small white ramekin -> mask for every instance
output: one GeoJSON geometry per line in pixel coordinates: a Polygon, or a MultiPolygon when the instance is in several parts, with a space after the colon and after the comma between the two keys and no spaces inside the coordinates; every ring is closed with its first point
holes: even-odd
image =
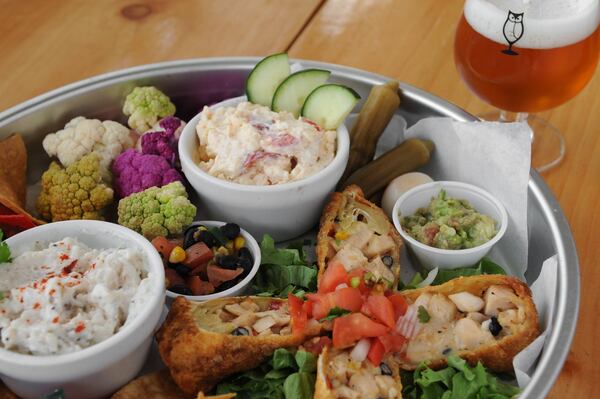
{"type": "Polygon", "coordinates": [[[19,396],[28,399],[44,397],[59,388],[63,389],[67,398],[87,398],[91,399],[107,397],[136,376],[140,371],[150,350],[153,334],[159,322],[164,305],[165,293],[165,284],[163,264],[159,254],[149,241],[134,231],[119,225],[100,221],[79,220],[51,223],[33,228],[16,235],[6,240],[14,257],[32,248],[37,242],[47,244],[73,236],[92,248],[137,248],[144,254],[146,267],[151,281],[150,293],[145,308],[133,320],[113,336],[97,344],[73,353],[48,356],[37,356],[21,354],[0,348],[0,375],[5,384],[19,396]]]}
{"type": "Polygon", "coordinates": [[[402,195],[396,202],[393,209],[392,216],[394,225],[404,240],[408,245],[422,266],[431,269],[437,267],[444,269],[450,269],[474,265],[486,255],[491,249],[505,234],[508,222],[508,215],[503,205],[496,198],[486,191],[473,185],[454,181],[437,181],[415,187],[402,195]],[[497,233],[491,240],[479,246],[473,248],[456,250],[441,249],[426,245],[413,238],[402,229],[400,221],[402,217],[409,216],[415,213],[418,208],[426,207],[432,198],[436,197],[441,189],[445,190],[449,197],[467,200],[474,208],[478,212],[492,217],[496,222],[497,233]]]}
{"type": "MultiPolygon", "coordinates": [[[[199,206],[211,218],[217,220],[233,220],[242,225],[259,240],[266,233],[270,234],[277,242],[297,237],[316,225],[329,193],[333,191],[347,164],[349,153],[349,135],[346,127],[342,124],[337,130],[337,147],[335,156],[331,163],[317,173],[304,179],[287,183],[267,186],[239,184],[217,178],[203,171],[194,161],[194,154],[199,146],[196,129],[201,114],[198,114],[188,122],[179,140],[178,149],[183,173],[200,198],[199,206]]],[[[226,100],[211,107],[234,106],[246,100],[245,96],[226,100]]]]}
{"type": "MultiPolygon", "coordinates": [[[[249,249],[253,257],[254,261],[251,271],[244,279],[234,286],[226,290],[207,295],[181,295],[167,290],[166,294],[168,303],[169,303],[178,296],[182,296],[191,301],[205,301],[225,297],[240,296],[246,294],[250,288],[250,283],[258,271],[261,263],[261,255],[260,248],[256,240],[248,232],[243,229],[242,228],[240,233],[245,240],[246,244],[245,246],[249,249]]],[[[225,224],[224,222],[212,221],[200,221],[193,224],[202,225],[208,227],[219,227],[225,224]]]]}

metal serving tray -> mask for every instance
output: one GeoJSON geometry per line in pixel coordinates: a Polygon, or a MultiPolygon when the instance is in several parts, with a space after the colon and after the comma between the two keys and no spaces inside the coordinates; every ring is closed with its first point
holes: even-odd
{"type": "MultiPolygon", "coordinates": [[[[188,121],[204,105],[242,94],[246,76],[259,59],[254,57],[231,57],[184,60],[147,65],[117,71],[80,81],[39,96],[0,113],[0,138],[15,132],[22,133],[29,151],[29,164],[28,181],[36,182],[49,164],[41,144],[44,134],[58,130],[71,118],[80,115],[102,119],[110,119],[126,122],[120,108],[124,97],[136,85],[156,85],[169,95],[177,107],[179,116],[188,121]]],[[[558,283],[551,332],[530,384],[520,398],[540,398],[547,394],[560,371],[567,355],[575,330],[579,304],[579,264],[574,241],[567,221],[556,199],[538,174],[532,170],[528,187],[529,267],[525,276],[530,285],[537,278],[543,261],[554,254],[558,255],[558,283]]],[[[442,99],[406,84],[401,84],[402,100],[398,113],[407,120],[409,126],[421,119],[432,116],[448,116],[460,121],[474,121],[475,117],[442,99]]],[[[390,78],[360,70],[331,64],[300,60],[304,66],[332,70],[331,80],[351,86],[365,99],[372,85],[385,83],[390,78]]]]}

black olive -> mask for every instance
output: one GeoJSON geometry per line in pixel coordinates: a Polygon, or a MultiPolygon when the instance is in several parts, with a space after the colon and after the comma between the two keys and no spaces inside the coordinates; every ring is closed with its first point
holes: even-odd
{"type": "Polygon", "coordinates": [[[386,255],[381,258],[383,263],[388,267],[390,267],[393,265],[394,261],[391,255],[386,255]]]}
{"type": "Polygon", "coordinates": [[[239,275],[237,278],[227,281],[224,282],[218,286],[218,291],[221,292],[228,289],[233,287],[238,284],[241,280],[241,278],[239,275]]]}
{"type": "Polygon", "coordinates": [[[237,264],[238,266],[243,268],[246,271],[250,271],[253,265],[253,261],[250,260],[246,258],[240,257],[237,260],[237,264]]]}
{"type": "Polygon", "coordinates": [[[498,321],[497,317],[493,316],[492,318],[491,316],[491,321],[489,325],[489,329],[490,333],[494,336],[496,336],[500,333],[503,328],[498,321]]]}
{"type": "Polygon", "coordinates": [[[189,274],[191,270],[187,267],[181,264],[171,264],[171,266],[179,275],[183,277],[187,277],[189,274]]]}
{"type": "Polygon", "coordinates": [[[220,230],[227,239],[232,240],[236,238],[240,233],[240,226],[234,223],[227,223],[219,228],[220,230]]]}
{"type": "Polygon", "coordinates": [[[251,261],[251,263],[254,263],[254,260],[252,254],[248,248],[244,247],[243,247],[239,249],[238,254],[240,258],[242,258],[247,259],[251,261]]]}
{"type": "Polygon", "coordinates": [[[184,235],[183,248],[186,249],[194,244],[199,241],[198,240],[197,233],[198,235],[200,225],[191,225],[184,231],[184,235]]]}
{"type": "Polygon", "coordinates": [[[391,376],[393,374],[391,369],[390,368],[386,363],[382,362],[380,365],[380,369],[383,376],[384,375],[391,376]]]}
{"type": "Polygon", "coordinates": [[[177,294],[184,295],[192,295],[192,293],[190,289],[186,286],[182,284],[177,284],[179,285],[175,285],[169,288],[169,292],[170,291],[177,294]]]}
{"type": "Polygon", "coordinates": [[[224,255],[222,256],[217,256],[216,261],[217,265],[227,269],[234,270],[238,267],[238,258],[232,255],[224,255]]]}
{"type": "Polygon", "coordinates": [[[232,333],[232,335],[237,336],[246,336],[250,335],[248,330],[246,328],[242,327],[237,327],[232,333]]]}
{"type": "Polygon", "coordinates": [[[203,242],[210,248],[220,246],[218,242],[212,233],[211,233],[207,230],[201,230],[194,235],[198,237],[196,242],[203,242]]]}

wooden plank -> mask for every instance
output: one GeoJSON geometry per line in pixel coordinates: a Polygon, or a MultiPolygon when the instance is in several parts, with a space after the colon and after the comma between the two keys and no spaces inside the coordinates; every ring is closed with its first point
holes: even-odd
{"type": "Polygon", "coordinates": [[[2,0],[0,4],[3,13],[10,11],[0,26],[0,46],[2,53],[0,60],[0,93],[0,111],[44,92],[74,81],[113,70],[143,64],[178,59],[213,56],[262,55],[285,50],[305,25],[322,0],[230,0],[226,1],[208,0],[149,0],[137,2],[127,2],[120,0],[98,1],[76,0],[47,1],[42,0],[2,0]]]}
{"type": "MultiPolygon", "coordinates": [[[[318,60],[351,66],[383,74],[417,86],[443,97],[475,114],[493,109],[476,98],[465,86],[455,69],[453,56],[454,32],[462,11],[463,1],[458,0],[442,1],[437,0],[401,1],[328,0],[289,50],[292,57],[318,60]]],[[[600,190],[600,136],[597,131],[600,121],[600,113],[596,111],[600,106],[600,77],[596,76],[578,97],[564,105],[539,115],[546,118],[564,133],[567,144],[567,155],[559,167],[542,175],[557,197],[571,225],[580,257],[582,282],[581,303],[578,329],[570,354],[559,378],[550,394],[550,398],[575,398],[594,397],[597,368],[594,362],[600,357],[600,347],[593,342],[597,334],[596,324],[600,324],[600,270],[596,267],[600,258],[600,248],[597,244],[600,233],[600,207],[596,206],[600,190]]]]}

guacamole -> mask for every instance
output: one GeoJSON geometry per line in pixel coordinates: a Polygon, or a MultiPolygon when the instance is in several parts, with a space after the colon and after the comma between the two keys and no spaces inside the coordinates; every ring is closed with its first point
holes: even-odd
{"type": "Polygon", "coordinates": [[[451,249],[455,250],[472,248],[483,244],[493,238],[497,233],[495,220],[488,216],[479,213],[465,200],[447,197],[446,192],[442,189],[436,198],[433,198],[427,207],[418,209],[415,214],[402,219],[401,224],[404,231],[412,237],[420,242],[430,246],[442,249],[451,249]]]}

